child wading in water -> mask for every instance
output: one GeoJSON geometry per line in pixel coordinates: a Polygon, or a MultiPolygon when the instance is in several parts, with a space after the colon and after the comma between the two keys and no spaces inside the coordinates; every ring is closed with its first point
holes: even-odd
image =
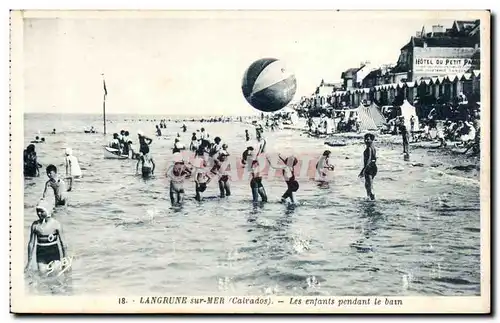
{"type": "Polygon", "coordinates": [[[143,164],[142,165],[141,169],[142,177],[144,178],[148,178],[152,176],[150,175],[153,175],[155,168],[155,164],[153,159],[149,153],[145,154],[141,154],[138,160],[136,167],[136,174],[140,173],[139,172],[139,165],[143,164]]]}
{"type": "Polygon", "coordinates": [[[66,148],[65,155],[66,153],[65,161],[66,171],[66,175],[67,177],[76,178],[80,178],[82,175],[82,173],[77,157],[73,156],[72,153],[72,149],[70,148],[66,148]]]}
{"type": "MultiPolygon", "coordinates": [[[[231,195],[229,179],[229,173],[227,169],[228,164],[227,166],[226,162],[229,155],[226,150],[223,150],[215,160],[214,158],[214,165],[210,172],[214,175],[218,176],[218,180],[220,195],[221,198],[227,197],[231,195]]],[[[222,147],[227,146],[226,144],[222,147]]]]}
{"type": "MultiPolygon", "coordinates": [[[[36,207],[36,210],[39,220],[33,222],[30,231],[30,237],[28,245],[28,259],[26,267],[27,271],[30,268],[35,254],[39,272],[43,274],[48,273],[56,262],[61,262],[66,255],[65,245],[63,243],[61,223],[51,217],[48,208],[41,204],[36,207]]],[[[61,265],[55,267],[60,269],[61,265]]]]}
{"type": "Polygon", "coordinates": [[[292,156],[285,159],[282,158],[281,155],[278,155],[281,160],[286,164],[284,165],[273,165],[269,157],[267,159],[271,167],[275,169],[282,169],[284,178],[287,185],[287,191],[282,195],[281,200],[282,203],[286,201],[287,198],[290,198],[292,204],[295,202],[294,195],[293,193],[298,191],[299,185],[295,178],[294,169],[298,162],[297,158],[292,156]]]}
{"type": "Polygon", "coordinates": [[[54,192],[55,202],[55,206],[62,206],[67,204],[66,192],[71,191],[72,185],[72,177],[68,178],[69,182],[69,186],[66,190],[66,185],[64,181],[58,178],[56,165],[55,167],[53,164],[47,166],[46,170],[49,180],[46,182],[44,191],[42,197],[44,200],[48,188],[51,187],[54,192]]]}
{"type": "Polygon", "coordinates": [[[177,160],[174,164],[167,172],[167,176],[170,180],[170,186],[169,193],[172,206],[178,206],[182,205],[185,193],[184,186],[184,182],[190,175],[191,177],[191,172],[182,160],[177,160]]]}
{"type": "Polygon", "coordinates": [[[246,164],[249,168],[251,177],[250,184],[252,195],[252,199],[254,203],[258,201],[258,197],[260,196],[263,202],[267,202],[267,195],[264,187],[262,183],[262,176],[260,173],[260,166],[258,161],[257,156],[254,155],[253,150],[250,150],[247,156],[247,162],[246,164]]]}
{"type": "Polygon", "coordinates": [[[365,185],[367,196],[372,200],[376,199],[373,193],[373,180],[377,173],[378,169],[376,163],[376,150],[373,146],[373,142],[375,138],[374,134],[369,133],[364,135],[364,140],[366,147],[363,155],[364,157],[364,168],[360,171],[359,178],[364,176],[365,180],[365,185]]]}
{"type": "Polygon", "coordinates": [[[316,165],[316,180],[320,182],[326,182],[328,178],[328,172],[330,171],[334,171],[334,165],[331,165],[329,159],[331,152],[330,150],[325,150],[316,165]]]}

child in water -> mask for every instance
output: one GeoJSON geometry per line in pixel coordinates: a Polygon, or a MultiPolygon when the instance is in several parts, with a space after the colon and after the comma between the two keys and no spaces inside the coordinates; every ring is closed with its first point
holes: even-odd
{"type": "Polygon", "coordinates": [[[139,165],[142,164],[141,171],[143,179],[144,178],[148,178],[152,175],[153,175],[155,168],[155,164],[153,159],[149,153],[145,153],[147,154],[141,154],[138,160],[136,167],[136,174],[138,174],[139,170],[139,165]]]}
{"type": "Polygon", "coordinates": [[[153,141],[152,139],[144,135],[145,134],[141,131],[138,131],[137,134],[138,134],[139,148],[139,152],[143,154],[145,154],[149,153],[150,150],[149,147],[153,141]]]}
{"type": "Polygon", "coordinates": [[[196,192],[195,199],[200,202],[202,199],[202,193],[206,190],[207,186],[211,179],[208,175],[208,171],[207,164],[208,164],[205,160],[200,158],[199,161],[200,161],[199,165],[196,165],[195,187],[196,192]]]}
{"type": "Polygon", "coordinates": [[[220,193],[220,197],[223,198],[231,195],[230,188],[228,171],[227,170],[227,166],[226,161],[229,154],[224,150],[219,153],[218,157],[214,161],[214,165],[210,172],[214,175],[218,175],[219,177],[218,181],[220,193]]]}
{"type": "MultiPolygon", "coordinates": [[[[30,237],[28,245],[28,259],[26,267],[26,270],[28,270],[33,260],[33,255],[36,254],[36,260],[39,272],[43,274],[48,273],[52,266],[57,262],[61,262],[66,256],[66,251],[62,236],[62,225],[56,220],[52,218],[47,207],[40,204],[36,208],[36,210],[39,220],[34,221],[31,226],[30,233],[30,237]]],[[[61,267],[60,263],[57,267],[61,267]]]]}
{"type": "Polygon", "coordinates": [[[294,194],[299,188],[299,184],[295,178],[294,168],[298,163],[298,159],[292,156],[284,159],[280,155],[277,156],[284,162],[284,165],[273,165],[269,157],[267,159],[271,167],[275,169],[282,169],[284,178],[287,185],[287,189],[285,193],[281,196],[281,202],[284,203],[288,197],[289,199],[290,197],[291,203],[295,203],[294,194]]]}
{"type": "Polygon", "coordinates": [[[331,165],[329,159],[331,152],[330,150],[325,150],[323,154],[320,158],[316,165],[316,176],[317,174],[316,180],[321,182],[325,182],[327,181],[328,171],[334,171],[334,165],[331,165]]]}
{"type": "Polygon", "coordinates": [[[67,147],[65,152],[66,154],[65,160],[66,174],[67,177],[76,178],[80,178],[82,175],[82,173],[77,157],[73,156],[72,153],[72,149],[67,147]]]}
{"type": "Polygon", "coordinates": [[[167,173],[167,177],[170,178],[170,191],[169,193],[172,206],[181,205],[183,201],[185,192],[184,187],[184,183],[185,179],[191,175],[191,171],[186,167],[185,163],[181,160],[174,163],[173,167],[171,167],[167,173]]]}
{"type": "Polygon", "coordinates": [[[63,206],[67,204],[66,192],[71,191],[72,181],[71,177],[67,179],[69,179],[69,186],[66,190],[66,185],[64,181],[58,178],[57,169],[53,164],[47,166],[46,171],[49,179],[46,183],[42,197],[42,201],[44,199],[48,188],[51,187],[54,192],[55,202],[55,206],[63,206]]]}
{"type": "Polygon", "coordinates": [[[252,195],[252,199],[254,203],[259,201],[258,200],[259,195],[263,202],[267,202],[267,195],[264,187],[262,183],[262,176],[260,173],[260,166],[258,161],[252,151],[248,154],[247,161],[247,167],[250,167],[250,173],[251,177],[250,184],[252,195]]]}
{"type": "Polygon", "coordinates": [[[367,195],[371,200],[375,200],[375,196],[373,193],[373,180],[377,173],[378,169],[376,163],[376,150],[373,146],[373,142],[375,138],[374,134],[368,133],[364,135],[364,140],[366,147],[363,155],[364,159],[364,166],[359,175],[360,178],[364,176],[365,180],[365,186],[367,195]]]}
{"type": "Polygon", "coordinates": [[[39,162],[38,164],[37,155],[35,149],[35,145],[30,143],[24,151],[24,176],[27,177],[38,177],[39,175],[39,170],[42,166],[39,162]]]}

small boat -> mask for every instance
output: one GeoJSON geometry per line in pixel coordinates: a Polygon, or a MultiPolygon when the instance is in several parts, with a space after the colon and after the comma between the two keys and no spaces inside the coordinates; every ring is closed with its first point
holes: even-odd
{"type": "Polygon", "coordinates": [[[127,159],[130,157],[127,155],[121,155],[119,150],[112,148],[108,147],[104,147],[104,157],[108,159],[127,159]]]}
{"type": "Polygon", "coordinates": [[[333,138],[330,138],[324,142],[324,144],[333,147],[340,147],[348,145],[345,142],[337,141],[333,138]]]}
{"type": "Polygon", "coordinates": [[[84,130],[84,133],[98,133],[94,130],[84,130]]]}

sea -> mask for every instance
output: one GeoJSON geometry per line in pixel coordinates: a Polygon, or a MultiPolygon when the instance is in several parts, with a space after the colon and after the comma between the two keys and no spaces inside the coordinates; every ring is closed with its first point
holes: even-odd
{"type": "MultiPolygon", "coordinates": [[[[26,273],[26,288],[29,293],[43,295],[263,295],[330,296],[334,295],[451,296],[480,295],[480,205],[479,176],[471,176],[446,166],[449,159],[443,158],[439,169],[431,165],[441,158],[438,150],[414,149],[411,154],[412,163],[403,161],[401,145],[376,144],[378,156],[378,173],[374,181],[375,202],[367,199],[363,181],[358,175],[362,167],[363,142],[361,138],[348,139],[345,146],[327,147],[322,139],[309,136],[301,131],[286,129],[265,133],[268,154],[320,156],[325,149],[331,149],[334,168],[326,185],[319,185],[314,179],[304,175],[298,179],[300,184],[295,205],[279,203],[286,188],[283,178],[271,175],[263,181],[269,199],[268,203],[252,203],[248,179],[236,179],[231,182],[232,196],[219,199],[217,182],[209,184],[203,202],[194,201],[194,181],[186,182],[186,199],[183,208],[170,207],[169,184],[164,172],[172,163],[172,147],[178,132],[182,143],[188,146],[192,133],[203,126],[212,137],[220,136],[232,156],[240,156],[249,143],[245,141],[245,128],[254,136],[255,132],[253,125],[237,122],[215,123],[186,122],[187,132],[182,132],[182,122],[169,121],[161,137],[155,137],[155,125],[163,118],[183,119],[170,116],[112,115],[107,116],[107,135],[103,135],[102,116],[87,114],[26,114],[24,118],[24,148],[37,136],[44,137],[47,142],[35,146],[42,167],[40,177],[24,179],[24,238],[28,244],[30,224],[37,219],[35,208],[42,194],[47,177],[44,168],[52,163],[64,174],[64,148],[71,147],[83,171],[83,177],[74,183],[67,206],[56,209],[52,215],[63,225],[64,237],[72,263],[66,279],[48,279],[33,272],[26,273]],[[154,178],[145,180],[135,174],[136,160],[105,159],[103,146],[108,144],[113,133],[127,129],[135,145],[138,129],[152,137],[151,153],[157,165],[154,178]],[[84,129],[94,126],[99,133],[85,134],[84,129]]],[[[47,199],[54,199],[50,191],[47,199]]]]}

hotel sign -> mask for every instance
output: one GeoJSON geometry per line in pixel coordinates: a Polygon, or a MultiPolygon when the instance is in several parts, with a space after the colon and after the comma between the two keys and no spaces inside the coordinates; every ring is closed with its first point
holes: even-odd
{"type": "Polygon", "coordinates": [[[414,59],[413,70],[413,74],[425,74],[429,76],[433,76],[448,75],[456,74],[465,73],[469,70],[473,63],[472,59],[466,58],[432,58],[434,57],[426,58],[418,58],[418,57],[414,59]]]}

